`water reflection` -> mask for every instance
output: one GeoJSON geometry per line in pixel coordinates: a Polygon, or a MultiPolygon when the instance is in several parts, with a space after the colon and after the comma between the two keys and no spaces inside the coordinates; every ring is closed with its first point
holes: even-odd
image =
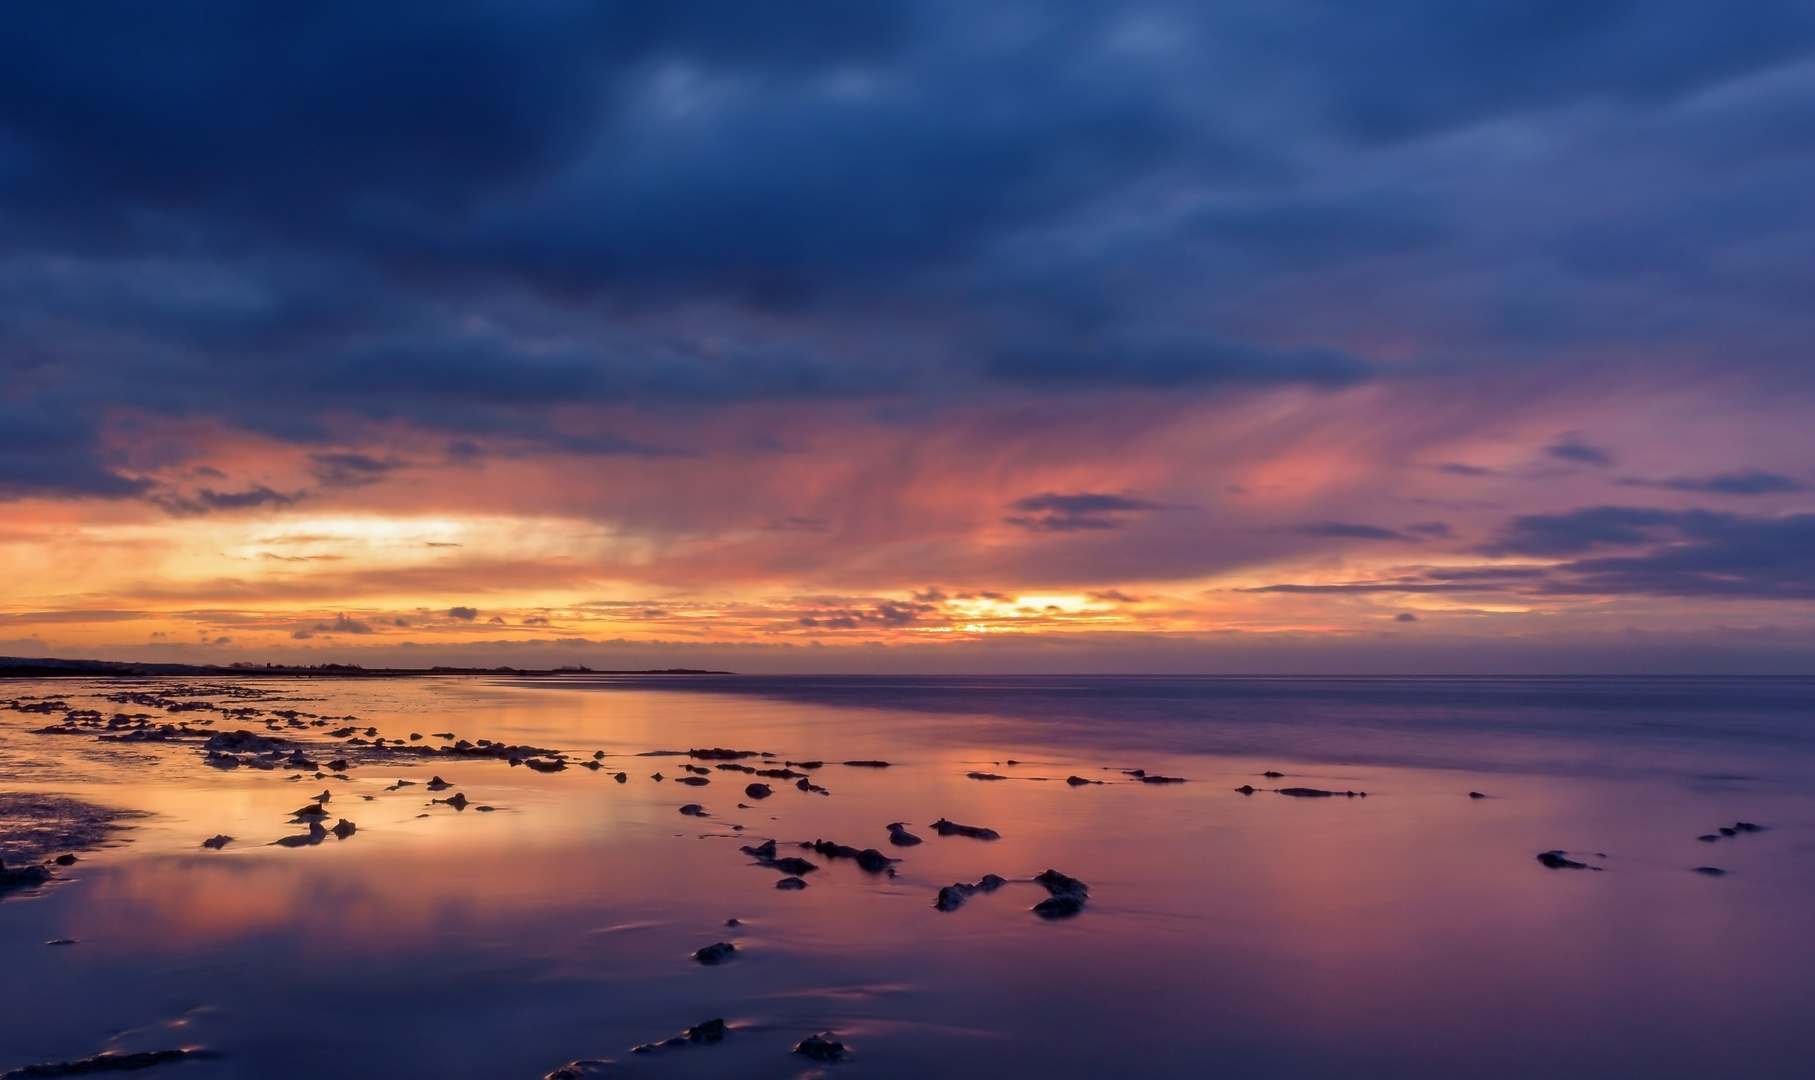
{"type": "MultiPolygon", "coordinates": [[[[355,768],[347,781],[206,768],[191,747],[103,748],[89,739],[21,734],[43,719],[0,713],[0,761],[15,788],[63,792],[156,815],[135,825],[130,844],[86,856],[57,887],[0,904],[0,1067],[81,1057],[108,1046],[205,1045],[222,1056],[166,1067],[190,1076],[538,1076],[574,1058],[609,1058],[617,1075],[785,1077],[828,1068],[787,1052],[803,1036],[831,1029],[852,1051],[835,1069],[892,1076],[1307,1076],[1337,1070],[1356,1076],[1797,1076],[1815,1043],[1799,1013],[1815,984],[1811,805],[1796,754],[1765,753],[1717,782],[1659,770],[1512,770],[1507,761],[1546,760],[1560,740],[1616,761],[1633,718],[1521,693],[1496,705],[1476,768],[1415,768],[1308,753],[1267,757],[1161,751],[1172,718],[1141,720],[1146,704],[1099,688],[1052,723],[1027,717],[1027,684],[970,690],[974,710],[878,707],[911,693],[894,686],[863,703],[800,692],[718,693],[502,685],[455,680],[270,685],[295,709],[359,717],[392,738],[428,729],[607,755],[629,782],[574,767],[548,776],[489,760],[355,768]],[[893,767],[818,769],[824,798],[779,782],[768,801],[743,797],[744,775],[714,771],[705,787],[677,787],[680,758],[635,758],[642,751],[716,745],[765,750],[793,759],[883,758],[893,767]],[[789,894],[738,848],[766,837],[878,847],[903,859],[892,877],[819,857],[807,889],[789,894]],[[358,833],[299,850],[269,846],[324,783],[358,833]],[[1028,910],[1047,893],[1027,879],[1051,866],[1090,883],[1090,906],[1076,919],[1046,923],[1028,910]],[[732,1024],[724,1041],[633,1056],[627,1051],[717,1016],[732,1024]],[[932,909],[938,888],[993,872],[1016,880],[947,914],[932,909]],[[1241,796],[1241,783],[1367,790],[1367,800],[1241,796]],[[495,814],[437,806],[420,783],[434,772],[495,814]],[[1705,844],[1693,837],[1739,818],[1769,823],[1768,832],[1705,844]],[[940,816],[999,829],[996,842],[933,835],[940,816]],[[1546,871],[1532,855],[1564,848],[1607,871],[1546,871]],[[702,968],[691,952],[719,940],[737,944],[733,961],[702,968]],[[1184,785],[1139,785],[1117,770],[1137,767],[1190,778],[1184,785]],[[892,850],[884,825],[906,820],[926,843],[892,850]],[[1718,880],[1689,872],[1712,861],[1733,872],[1718,880]],[[237,839],[219,853],[198,846],[219,832],[237,839]],[[1121,783],[1066,786],[1069,773],[1121,783]],[[980,767],[1010,780],[969,780],[980,767]],[[676,813],[698,801],[710,818],[676,813]]],[[[1271,724],[1315,732],[1329,689],[1313,685],[1302,701],[1270,691],[1271,724]]],[[[1394,735],[1456,762],[1468,758],[1470,732],[1451,728],[1438,748],[1417,730],[1394,735]]],[[[1675,761],[1718,739],[1698,728],[1650,758],[1675,761]]],[[[76,702],[92,689],[60,684],[34,690],[76,702]]],[[[1313,744],[1356,738],[1336,721],[1313,744]]]]}

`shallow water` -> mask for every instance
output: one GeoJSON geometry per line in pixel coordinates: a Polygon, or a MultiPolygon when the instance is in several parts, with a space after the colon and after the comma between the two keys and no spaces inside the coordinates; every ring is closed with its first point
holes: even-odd
{"type": "MultiPolygon", "coordinates": [[[[57,717],[0,711],[0,790],[55,793],[150,813],[39,891],[0,899],[0,1070],[117,1050],[204,1047],[215,1056],[157,1067],[175,1077],[538,1077],[574,1059],[605,1059],[598,1076],[1174,1076],[1803,1077],[1815,1042],[1815,683],[1800,680],[584,679],[530,682],[452,678],[412,680],[241,680],[268,700],[171,696],[358,718],[391,738],[436,730],[606,757],[607,770],[540,774],[499,761],[399,762],[353,768],[348,781],[206,767],[194,746],[27,734],[57,717]],[[708,745],[772,751],[782,759],[889,759],[887,770],[828,765],[814,774],[826,797],[777,781],[768,801],[743,798],[746,776],[714,770],[706,787],[677,787],[683,758],[633,755],[708,745]],[[738,847],[767,837],[873,846],[902,859],[893,878],[813,854],[808,889],[786,893],[738,847]],[[300,849],[268,845],[300,831],[289,814],[325,787],[358,833],[300,849]],[[1090,883],[1090,904],[1074,919],[1046,922],[1029,911],[1047,893],[1027,879],[1050,866],[1090,883]],[[950,913],[932,908],[938,888],[992,872],[1017,880],[950,913]],[[629,1053],[715,1016],[732,1027],[722,1042],[629,1053]],[[850,1048],[845,1061],[823,1066],[788,1052],[802,1037],[825,1030],[850,1048]],[[1240,795],[1241,784],[1366,790],[1366,799],[1240,795]],[[437,772],[492,814],[431,804],[420,782],[437,772]],[[934,835],[939,817],[999,829],[995,842],[934,835]],[[1546,870],[1534,854],[1560,848],[1603,870],[1546,870]],[[739,946],[729,963],[703,968],[689,954],[718,940],[739,946]],[[1768,828],[1707,844],[1694,838],[1742,819],[1768,828]],[[892,849],[883,825],[904,820],[925,843],[892,849]],[[1119,769],[1187,777],[1185,784],[1141,785],[1119,769]],[[198,847],[217,832],[238,838],[221,852],[198,847]],[[1069,773],[1110,782],[1069,787],[1069,773]]],[[[56,696],[75,708],[158,712],[99,700],[121,683],[57,681],[0,685],[0,700],[56,696]]],[[[213,728],[264,727],[216,715],[213,728]]]]}

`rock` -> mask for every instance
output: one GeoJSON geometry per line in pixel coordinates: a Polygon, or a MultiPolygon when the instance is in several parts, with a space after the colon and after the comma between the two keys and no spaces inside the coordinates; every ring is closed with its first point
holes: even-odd
{"type": "Polygon", "coordinates": [[[824,763],[823,761],[814,760],[797,762],[793,761],[785,761],[785,766],[811,769],[815,769],[823,767],[824,763]]]}
{"type": "Polygon", "coordinates": [[[809,883],[798,877],[783,877],[775,883],[775,889],[786,891],[793,891],[806,888],[809,883]]]}
{"type": "Polygon", "coordinates": [[[1071,775],[1066,778],[1066,784],[1073,786],[1078,786],[1096,784],[1101,784],[1102,781],[1089,780],[1075,775],[1071,775]]]}
{"type": "Polygon", "coordinates": [[[332,772],[344,772],[349,768],[349,764],[346,759],[342,758],[328,762],[327,769],[332,772]]]}
{"type": "Polygon", "coordinates": [[[1089,893],[1088,886],[1079,880],[1049,868],[1033,880],[1046,888],[1051,895],[1032,909],[1040,917],[1050,919],[1062,918],[1075,915],[1083,909],[1089,893]]]}
{"type": "Polygon", "coordinates": [[[793,1052],[814,1060],[827,1061],[839,1060],[844,1054],[846,1047],[841,1042],[833,1041],[825,1037],[831,1032],[810,1036],[796,1045],[793,1052]]]}
{"type": "Polygon", "coordinates": [[[572,1062],[545,1075],[544,1080],[580,1080],[611,1067],[611,1061],[596,1059],[584,1059],[572,1062]]]}
{"type": "MultiPolygon", "coordinates": [[[[435,791],[440,791],[452,786],[452,785],[437,775],[431,779],[426,786],[428,790],[435,791]]],[[[406,782],[399,781],[399,786],[406,782]]]]}
{"type": "Polygon", "coordinates": [[[691,773],[702,775],[709,775],[710,771],[706,768],[689,764],[683,764],[682,767],[684,771],[691,773]]]}
{"type": "Polygon", "coordinates": [[[855,767],[884,768],[891,766],[889,762],[880,760],[849,760],[842,763],[845,765],[855,767]]]}
{"type": "Polygon", "coordinates": [[[773,792],[769,785],[760,783],[748,784],[745,790],[746,796],[758,800],[770,797],[773,792]]]}
{"type": "Polygon", "coordinates": [[[588,760],[580,763],[580,766],[596,772],[603,768],[602,764],[596,760],[588,760]]]}
{"type": "Polygon", "coordinates": [[[688,1041],[695,1043],[706,1042],[715,1042],[719,1040],[726,1034],[727,1030],[725,1023],[722,1019],[715,1018],[689,1028],[684,1033],[688,1041]]]}
{"type": "Polygon", "coordinates": [[[339,840],[345,840],[356,832],[358,826],[343,817],[331,831],[339,840]]]}
{"type": "Polygon", "coordinates": [[[934,905],[937,910],[944,912],[954,911],[960,907],[973,895],[978,892],[992,892],[1006,883],[1006,879],[994,874],[986,875],[975,884],[959,883],[944,887],[940,890],[934,905]]]}
{"type": "Polygon", "coordinates": [[[442,799],[432,800],[433,803],[444,804],[452,806],[458,811],[463,811],[470,801],[463,794],[458,792],[446,799],[442,799]]]}
{"type": "Polygon", "coordinates": [[[565,770],[567,766],[564,760],[543,761],[535,758],[529,758],[524,760],[523,764],[532,770],[542,773],[552,773],[565,770]]]}
{"type": "Polygon", "coordinates": [[[1161,784],[1182,783],[1187,781],[1183,778],[1171,777],[1153,774],[1141,776],[1142,783],[1153,784],[1161,784]]]}
{"type": "Polygon", "coordinates": [[[1723,869],[1709,866],[1702,866],[1694,868],[1693,872],[1709,876],[1724,876],[1729,872],[1723,869]]]}
{"type": "Polygon", "coordinates": [[[789,780],[801,778],[803,774],[795,772],[791,769],[785,768],[774,769],[753,770],[754,775],[777,779],[789,780]]]}
{"type": "Polygon", "coordinates": [[[1258,790],[1250,785],[1245,784],[1233,790],[1246,795],[1252,795],[1258,790]]]}
{"type": "Polygon", "coordinates": [[[683,805],[679,808],[678,812],[683,815],[699,817],[709,816],[701,804],[693,803],[683,805]]]}
{"type": "Polygon", "coordinates": [[[47,941],[43,943],[48,946],[65,946],[80,943],[77,939],[60,938],[47,941]]]}
{"type": "Polygon", "coordinates": [[[651,774],[651,779],[657,782],[661,782],[665,779],[664,775],[659,772],[651,774]]]}
{"type": "Polygon", "coordinates": [[[725,925],[728,927],[737,927],[741,925],[740,920],[734,917],[726,920],[725,925]]]}
{"type": "Polygon", "coordinates": [[[320,803],[313,803],[292,812],[292,818],[326,817],[326,812],[320,803]]]}
{"type": "Polygon", "coordinates": [[[1004,780],[1008,777],[998,774],[989,773],[983,772],[973,771],[966,774],[969,778],[980,780],[1004,780]]]}
{"type": "Polygon", "coordinates": [[[5,868],[4,861],[0,861],[0,892],[15,888],[25,888],[42,884],[50,880],[52,876],[50,869],[40,865],[35,865],[12,869],[5,868]]]}
{"type": "Polygon", "coordinates": [[[174,1049],[128,1053],[104,1053],[80,1060],[48,1064],[29,1065],[0,1075],[0,1080],[27,1080],[31,1078],[69,1076],[109,1071],[133,1071],[192,1056],[196,1051],[174,1049]]]}
{"type": "Polygon", "coordinates": [[[1468,797],[1472,799],[1484,799],[1488,797],[1485,794],[1474,791],[1468,792],[1468,797]]]}
{"type": "Polygon", "coordinates": [[[201,845],[204,849],[217,850],[222,849],[234,840],[233,837],[223,834],[219,834],[211,838],[203,841],[201,845]]]}
{"type": "Polygon", "coordinates": [[[818,869],[818,865],[799,857],[783,857],[768,864],[773,868],[787,875],[798,876],[818,869]]]}
{"type": "Polygon", "coordinates": [[[327,836],[328,832],[318,819],[309,822],[308,833],[283,837],[274,842],[274,846],[295,847],[319,845],[327,836]]]}
{"type": "Polygon", "coordinates": [[[772,862],[776,857],[776,843],[772,838],[760,845],[752,846],[748,845],[741,847],[741,851],[762,862],[772,862]]]}
{"type": "Polygon", "coordinates": [[[57,866],[67,867],[73,865],[78,861],[78,856],[69,853],[58,856],[53,860],[57,866]]]}
{"type": "Polygon", "coordinates": [[[1536,856],[1537,861],[1545,866],[1553,869],[1568,868],[1576,869],[1587,868],[1587,864],[1566,858],[1566,852],[1559,849],[1541,853],[1536,856]]]}
{"type": "Polygon", "coordinates": [[[720,942],[696,950],[693,956],[694,960],[704,965],[718,965],[731,958],[737,952],[735,944],[724,942],[720,942]]]}
{"type": "Polygon", "coordinates": [[[1335,791],[1302,787],[1275,789],[1278,794],[1296,797],[1332,797],[1336,796],[1357,797],[1365,797],[1366,792],[1344,791],[1335,791]]]}
{"type": "Polygon", "coordinates": [[[760,752],[752,751],[732,750],[721,748],[691,749],[686,752],[688,756],[702,760],[735,760],[745,758],[761,756],[760,752]]]}
{"type": "Polygon", "coordinates": [[[995,840],[1000,838],[1000,834],[996,830],[985,827],[979,827],[963,825],[942,818],[932,826],[940,836],[963,836],[983,840],[995,840]]]}
{"type": "Polygon", "coordinates": [[[895,860],[885,856],[875,848],[861,850],[856,857],[856,861],[860,868],[868,872],[876,873],[886,871],[895,860]]]}
{"type": "Polygon", "coordinates": [[[797,782],[796,787],[801,791],[807,793],[816,793],[824,795],[830,794],[827,789],[821,786],[812,784],[808,778],[802,778],[797,782]]]}
{"type": "Polygon", "coordinates": [[[485,813],[495,812],[496,808],[489,805],[479,805],[474,808],[476,812],[485,813]]]}
{"type": "Polygon", "coordinates": [[[700,776],[684,776],[676,779],[675,783],[690,786],[703,786],[710,782],[708,778],[700,776]]]}
{"type": "Polygon", "coordinates": [[[897,821],[886,826],[889,833],[889,843],[904,847],[917,845],[923,842],[921,838],[906,831],[905,824],[897,821]]]}
{"type": "Polygon", "coordinates": [[[1281,778],[1284,774],[1280,772],[1268,770],[1270,771],[1264,771],[1263,776],[1267,778],[1281,778]]]}
{"type": "Polygon", "coordinates": [[[623,784],[627,782],[627,773],[623,772],[618,772],[613,775],[613,779],[618,783],[623,784]]]}

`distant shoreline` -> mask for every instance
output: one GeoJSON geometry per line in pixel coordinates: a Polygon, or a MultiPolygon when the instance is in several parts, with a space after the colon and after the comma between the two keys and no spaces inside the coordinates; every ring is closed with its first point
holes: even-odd
{"type": "Polygon", "coordinates": [[[0,679],[114,676],[118,677],[185,676],[261,676],[383,678],[470,675],[553,676],[580,675],[733,675],[730,671],[679,668],[626,670],[603,670],[569,665],[552,669],[527,669],[504,666],[492,667],[368,668],[350,664],[326,664],[309,666],[238,663],[227,665],[122,662],[87,659],[0,657],[0,679]]]}

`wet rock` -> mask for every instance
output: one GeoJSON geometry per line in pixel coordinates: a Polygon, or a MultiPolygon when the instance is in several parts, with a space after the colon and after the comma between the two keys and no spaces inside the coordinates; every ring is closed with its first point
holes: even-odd
{"type": "Polygon", "coordinates": [[[1581,862],[1568,859],[1565,851],[1558,849],[1541,853],[1536,856],[1537,861],[1547,867],[1554,869],[1568,868],[1573,869],[1580,869],[1587,868],[1587,864],[1581,862]]]}
{"type": "Polygon", "coordinates": [[[331,831],[339,840],[344,840],[356,833],[357,825],[342,817],[331,831]]]}
{"type": "Polygon", "coordinates": [[[698,776],[677,777],[675,783],[690,786],[703,786],[709,784],[710,780],[706,777],[698,776]]]}
{"type": "Polygon", "coordinates": [[[1125,775],[1136,778],[1140,778],[1146,775],[1144,769],[1132,769],[1130,770],[1121,770],[1125,775]]]}
{"type": "Polygon", "coordinates": [[[754,770],[754,775],[777,779],[787,780],[798,779],[804,775],[796,772],[791,769],[785,768],[775,769],[754,770]]]}
{"type": "Polygon", "coordinates": [[[812,784],[808,778],[801,778],[796,785],[797,789],[806,793],[816,793],[824,795],[829,795],[828,790],[822,786],[812,784]]]}
{"type": "Polygon", "coordinates": [[[496,808],[489,805],[479,805],[474,808],[476,812],[485,813],[495,812],[496,808]]]}
{"type": "Polygon", "coordinates": [[[761,756],[760,752],[741,750],[733,750],[722,748],[713,748],[709,749],[691,749],[686,752],[688,756],[701,760],[736,760],[745,758],[761,756]]]}
{"type": "Polygon", "coordinates": [[[596,760],[588,760],[580,763],[580,766],[596,772],[603,768],[602,764],[596,760]]]}
{"type": "Polygon", "coordinates": [[[77,939],[60,938],[47,941],[43,943],[48,946],[65,946],[80,943],[77,939]]]}
{"type": "Polygon", "coordinates": [[[327,770],[333,772],[345,772],[349,767],[349,762],[345,759],[336,759],[327,763],[327,770]]]}
{"type": "Polygon", "coordinates": [[[627,773],[623,772],[618,772],[613,775],[613,779],[619,784],[623,784],[627,782],[627,773]]]}
{"type": "Polygon", "coordinates": [[[753,783],[746,786],[745,793],[747,797],[759,800],[770,797],[773,793],[769,785],[760,783],[753,783]]]}
{"type": "Polygon", "coordinates": [[[10,869],[5,866],[4,861],[0,859],[0,892],[18,888],[26,888],[40,885],[50,880],[52,876],[50,869],[41,865],[33,865],[10,869]]]}
{"type": "Polygon", "coordinates": [[[716,769],[723,771],[732,771],[753,774],[757,771],[754,767],[733,763],[726,763],[715,766],[716,769]]]}
{"type": "Polygon", "coordinates": [[[55,864],[62,867],[66,867],[74,865],[78,860],[77,855],[67,853],[57,857],[53,860],[55,864]]]}
{"type": "Polygon", "coordinates": [[[761,862],[771,862],[777,857],[777,849],[776,842],[772,839],[768,839],[763,844],[754,846],[748,845],[743,846],[740,850],[761,862]]]}
{"type": "Polygon", "coordinates": [[[709,816],[701,804],[691,803],[680,807],[678,811],[681,815],[700,817],[709,816]]]}
{"type": "Polygon", "coordinates": [[[552,773],[566,770],[566,762],[562,760],[545,761],[534,758],[528,758],[523,761],[524,765],[534,771],[542,773],[552,773]]]}
{"type": "Polygon", "coordinates": [[[1186,782],[1185,778],[1172,777],[1154,774],[1151,774],[1141,777],[1142,782],[1148,784],[1169,784],[1186,782]]]}
{"type": "Polygon", "coordinates": [[[1485,794],[1474,791],[1468,792],[1468,797],[1472,799],[1484,799],[1488,797],[1485,794]]]}
{"type": "Polygon", "coordinates": [[[1032,911],[1043,918],[1052,919],[1074,916],[1082,910],[1088,898],[1088,886],[1076,879],[1052,869],[1048,869],[1033,880],[1048,890],[1049,898],[1036,905],[1032,911]]]}
{"type": "Polygon", "coordinates": [[[1267,778],[1281,778],[1284,774],[1280,772],[1268,770],[1270,771],[1264,771],[1263,776],[1267,778]]]}
{"type": "Polygon", "coordinates": [[[814,760],[797,762],[793,761],[786,761],[785,766],[810,769],[817,769],[823,767],[824,763],[823,761],[814,760]]]}
{"type": "Polygon", "coordinates": [[[1257,789],[1250,785],[1245,784],[1233,790],[1246,795],[1251,795],[1255,793],[1257,789]]]}
{"type": "Polygon", "coordinates": [[[1085,779],[1076,775],[1071,775],[1066,778],[1067,785],[1075,786],[1098,784],[1104,783],[1101,781],[1085,779]]]}
{"type": "Polygon", "coordinates": [[[1709,876],[1724,876],[1729,872],[1724,869],[1710,866],[1702,866],[1694,868],[1693,872],[1709,876]]]}
{"type": "Polygon", "coordinates": [[[784,891],[794,891],[806,888],[808,883],[799,877],[790,876],[778,880],[775,885],[776,889],[784,891]]]}
{"type": "Polygon", "coordinates": [[[741,921],[734,917],[726,920],[725,925],[728,927],[737,927],[741,925],[741,921]]]}
{"type": "Polygon", "coordinates": [[[458,811],[463,811],[470,801],[461,793],[457,792],[452,796],[446,799],[442,799],[432,800],[432,803],[449,805],[453,807],[458,811]]]}
{"type": "Polygon", "coordinates": [[[664,775],[659,772],[651,774],[651,779],[657,782],[661,782],[665,779],[664,775]]]}
{"type": "Polygon", "coordinates": [[[571,1063],[546,1074],[543,1080],[583,1080],[610,1067],[611,1061],[596,1059],[583,1059],[571,1063]]]}
{"type": "Polygon", "coordinates": [[[109,1052],[78,1060],[47,1064],[29,1065],[0,1075],[0,1080],[32,1080],[32,1078],[70,1076],[113,1071],[132,1071],[182,1059],[197,1054],[192,1050],[174,1049],[128,1053],[109,1052]]]}
{"type": "Polygon", "coordinates": [[[201,846],[210,850],[221,850],[235,839],[233,837],[223,834],[222,833],[203,841],[201,846]]]}
{"type": "Polygon", "coordinates": [[[1292,787],[1288,788],[1276,789],[1276,793],[1289,796],[1305,798],[1333,797],[1337,796],[1354,797],[1366,797],[1366,792],[1324,790],[1305,787],[1292,787]]]}
{"type": "Polygon", "coordinates": [[[702,775],[709,775],[711,771],[706,768],[689,764],[683,764],[682,768],[687,772],[702,775]]]}
{"type": "Polygon", "coordinates": [[[686,1029],[681,1035],[675,1036],[657,1043],[644,1044],[632,1048],[630,1052],[640,1054],[649,1053],[662,1048],[684,1046],[690,1044],[717,1042],[722,1039],[728,1030],[723,1019],[715,1018],[686,1029]]]}
{"type": "Polygon", "coordinates": [[[283,837],[274,842],[274,846],[283,846],[289,848],[319,845],[327,836],[328,832],[318,819],[310,821],[307,833],[283,837]]]}
{"type": "Polygon", "coordinates": [[[448,740],[452,740],[456,738],[455,733],[431,733],[433,737],[448,740]]]}
{"type": "Polygon", "coordinates": [[[1000,833],[991,828],[962,825],[942,818],[932,826],[940,836],[961,836],[983,840],[995,840],[1000,838],[1000,833]]]}
{"type": "Polygon", "coordinates": [[[823,840],[815,840],[811,846],[812,850],[830,859],[847,858],[856,861],[860,868],[868,872],[877,873],[885,871],[897,860],[885,856],[879,851],[873,848],[860,850],[850,846],[823,840]]]}
{"type": "Polygon", "coordinates": [[[889,762],[881,760],[849,760],[842,763],[845,765],[855,767],[884,768],[891,766],[889,762]]]}
{"type": "Polygon", "coordinates": [[[720,942],[696,950],[692,957],[696,961],[704,965],[718,965],[731,958],[737,952],[735,944],[724,942],[720,942]]]}
{"type": "Polygon", "coordinates": [[[918,845],[923,842],[921,838],[907,831],[904,823],[896,822],[885,826],[889,832],[889,843],[902,847],[918,845]]]}
{"type": "Polygon", "coordinates": [[[845,1044],[828,1039],[829,1032],[809,1036],[796,1045],[793,1052],[814,1060],[825,1061],[836,1061],[843,1057],[846,1049],[845,1044]]]}
{"type": "Polygon", "coordinates": [[[935,902],[935,908],[942,912],[950,912],[958,909],[973,895],[979,892],[988,893],[996,890],[1006,883],[1006,879],[990,873],[974,884],[958,883],[941,888],[935,902]]]}
{"type": "Polygon", "coordinates": [[[1008,778],[1003,775],[977,771],[973,771],[966,774],[968,778],[979,780],[1004,780],[1008,778]]]}
{"type": "Polygon", "coordinates": [[[312,803],[292,812],[292,818],[326,817],[326,811],[320,803],[312,803]]]}
{"type": "Polygon", "coordinates": [[[817,865],[805,859],[797,857],[784,857],[775,860],[767,865],[787,875],[800,876],[818,869],[817,865]]]}
{"type": "MultiPolygon", "coordinates": [[[[431,779],[426,786],[429,791],[437,791],[444,790],[452,785],[437,775],[431,779]]],[[[400,780],[397,786],[402,786],[405,782],[400,780]]]]}

